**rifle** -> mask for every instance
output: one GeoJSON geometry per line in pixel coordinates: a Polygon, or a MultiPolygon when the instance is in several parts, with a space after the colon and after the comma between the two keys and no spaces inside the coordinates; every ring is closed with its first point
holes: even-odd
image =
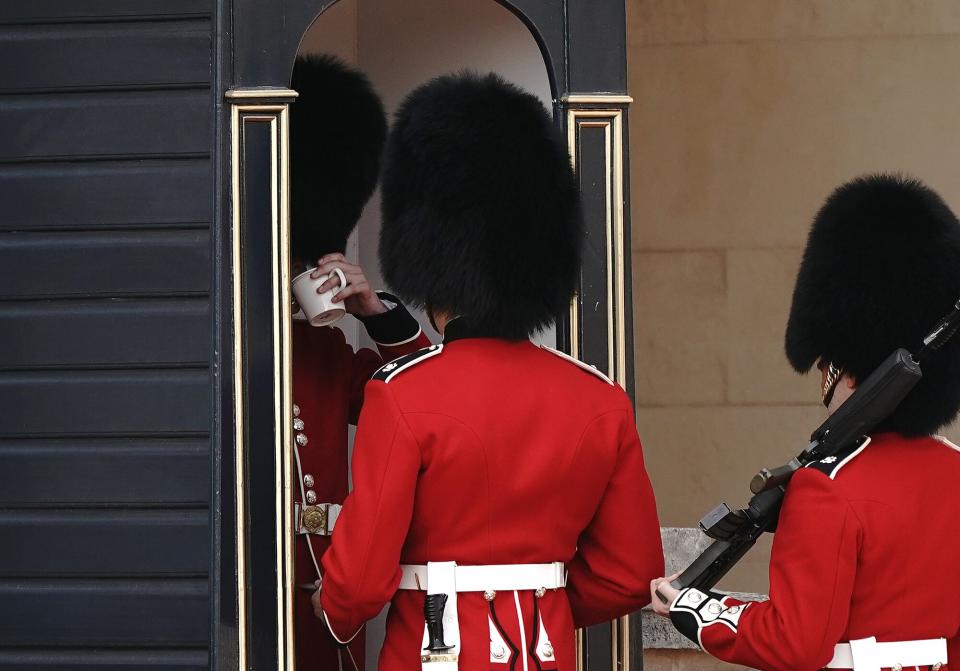
{"type": "Polygon", "coordinates": [[[805,465],[833,456],[859,442],[889,416],[922,378],[922,366],[935,351],[943,347],[960,328],[960,299],[952,312],[943,318],[923,341],[922,347],[914,354],[903,348],[894,351],[811,436],[809,445],[799,455],[782,466],[762,470],[751,480],[750,487],[753,496],[744,509],[731,510],[724,502],[706,514],[699,522],[700,530],[715,541],[670,584],[679,590],[689,587],[705,590],[712,588],[752,548],[763,533],[775,531],[786,488],[793,474],[805,465]]]}

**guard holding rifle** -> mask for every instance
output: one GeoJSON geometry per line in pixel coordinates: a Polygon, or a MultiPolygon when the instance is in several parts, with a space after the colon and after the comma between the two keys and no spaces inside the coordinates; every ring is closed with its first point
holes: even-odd
{"type": "Polygon", "coordinates": [[[960,324],[960,223],[936,193],[912,179],[882,175],[859,178],[837,189],[815,218],[797,281],[786,336],[787,357],[799,373],[817,365],[822,373],[822,396],[832,418],[814,434],[810,447],[789,465],[759,474],[751,486],[756,495],[748,508],[732,513],[727,509],[700,524],[718,542],[681,576],[652,581],[655,609],[710,654],[722,660],[766,671],[948,669],[948,661],[960,669],[960,537],[957,532],[960,515],[960,448],[933,434],[956,418],[960,404],[960,337],[951,338],[960,324]],[[770,570],[770,601],[746,604],[708,589],[745,550],[742,538],[776,527],[770,570]]]}
{"type": "Polygon", "coordinates": [[[413,92],[399,110],[388,145],[383,182],[383,227],[379,251],[388,284],[404,299],[427,308],[444,342],[385,365],[367,386],[353,456],[354,489],[346,501],[324,560],[324,580],[313,606],[338,641],[347,642],[391,600],[380,664],[381,671],[575,670],[574,629],[636,611],[649,601],[648,582],[664,570],[659,525],[630,400],[623,390],[593,368],[528,340],[568,308],[578,280],[583,231],[577,188],[565,143],[540,101],[494,75],[443,76],[413,92]]]}

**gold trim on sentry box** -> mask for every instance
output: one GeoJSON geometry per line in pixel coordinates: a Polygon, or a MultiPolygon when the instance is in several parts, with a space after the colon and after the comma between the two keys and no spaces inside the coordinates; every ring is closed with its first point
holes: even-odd
{"type": "MultiPolygon", "coordinates": [[[[605,174],[606,209],[605,213],[608,303],[608,353],[607,374],[621,385],[626,386],[626,315],[625,241],[623,146],[623,108],[585,109],[570,108],[567,112],[568,146],[575,169],[579,152],[580,128],[600,128],[604,130],[605,155],[606,159],[605,174]]],[[[571,355],[579,358],[581,354],[579,334],[579,300],[575,298],[570,307],[570,327],[571,355]]]]}
{"type": "Polygon", "coordinates": [[[242,331],[243,327],[242,302],[240,288],[242,280],[240,248],[240,109],[235,105],[231,111],[231,192],[232,214],[233,322],[234,344],[233,357],[234,393],[235,505],[236,528],[237,609],[238,613],[238,666],[241,671],[246,669],[247,628],[246,623],[246,568],[244,462],[243,361],[242,331]]]}
{"type": "Polygon", "coordinates": [[[238,607],[238,666],[242,671],[248,668],[249,623],[247,617],[247,553],[245,459],[246,455],[244,401],[243,337],[245,318],[242,301],[243,263],[241,251],[243,194],[240,176],[243,168],[241,148],[246,124],[265,123],[269,125],[271,146],[270,186],[271,190],[271,251],[273,294],[272,314],[273,324],[275,423],[279,429],[274,447],[277,468],[276,503],[279,512],[276,531],[277,618],[278,630],[277,649],[278,669],[293,670],[293,592],[292,445],[291,441],[292,393],[290,366],[289,207],[289,102],[296,98],[296,92],[288,89],[232,89],[224,95],[231,103],[231,163],[232,225],[235,431],[237,587],[238,607]],[[265,104],[266,99],[278,100],[277,104],[265,104]]]}
{"type": "Polygon", "coordinates": [[[278,99],[277,100],[287,99],[292,100],[298,97],[298,93],[290,89],[270,87],[252,87],[254,88],[234,89],[226,91],[225,98],[229,100],[278,99]]]}
{"type": "Polygon", "coordinates": [[[569,105],[599,105],[603,106],[618,105],[630,105],[633,101],[633,97],[626,95],[585,94],[567,95],[561,101],[569,105]]]}
{"type": "Polygon", "coordinates": [[[282,563],[284,577],[280,586],[283,592],[283,607],[280,614],[281,620],[286,626],[285,634],[279,642],[286,650],[284,669],[294,669],[294,654],[293,589],[295,565],[293,551],[295,532],[293,513],[293,401],[292,352],[293,348],[290,273],[290,108],[288,104],[280,116],[280,201],[276,243],[274,247],[275,259],[280,268],[274,275],[278,282],[274,294],[276,300],[274,325],[280,325],[274,343],[275,352],[279,348],[280,376],[278,394],[278,406],[280,438],[277,442],[279,471],[282,475],[279,497],[277,504],[281,522],[278,532],[282,537],[283,549],[277,561],[282,563]]]}
{"type": "MultiPolygon", "coordinates": [[[[568,149],[575,169],[579,152],[581,128],[600,128],[604,129],[606,206],[605,219],[608,303],[607,307],[608,375],[622,386],[627,387],[626,370],[626,278],[625,274],[624,147],[623,114],[633,98],[623,95],[579,94],[564,97],[562,101],[567,107],[566,118],[568,149]]],[[[631,625],[628,615],[611,623],[612,671],[631,671],[630,641],[631,625]]],[[[579,329],[580,303],[578,296],[571,303],[569,314],[570,354],[578,359],[582,354],[579,329]]],[[[576,635],[577,671],[584,671],[584,648],[585,638],[583,630],[578,630],[576,635]]]]}

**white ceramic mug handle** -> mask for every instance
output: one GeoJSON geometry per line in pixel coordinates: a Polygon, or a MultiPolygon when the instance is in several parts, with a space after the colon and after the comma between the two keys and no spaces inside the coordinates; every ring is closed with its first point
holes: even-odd
{"type": "Polygon", "coordinates": [[[335,268],[329,273],[328,277],[331,277],[335,275],[339,278],[340,284],[339,288],[336,288],[334,295],[335,295],[347,287],[348,284],[345,276],[341,269],[335,268]]]}

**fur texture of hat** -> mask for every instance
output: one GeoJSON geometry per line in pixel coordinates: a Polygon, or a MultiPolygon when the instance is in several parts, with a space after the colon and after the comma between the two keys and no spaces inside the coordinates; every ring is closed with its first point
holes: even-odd
{"type": "MultiPolygon", "coordinates": [[[[941,197],[918,181],[895,175],[869,175],[842,185],[828,198],[814,220],[798,276],[785,338],[787,357],[798,372],[807,372],[819,358],[831,361],[862,381],[899,346],[916,353],[924,337],[960,298],[960,223],[941,197]]],[[[923,379],[887,421],[887,428],[910,436],[927,435],[954,420],[960,407],[960,337],[956,337],[925,363],[923,379]]]]}
{"type": "Polygon", "coordinates": [[[523,339],[547,326],[566,309],[578,283],[583,233],[579,192],[565,141],[540,100],[496,75],[465,72],[436,78],[412,92],[400,106],[387,146],[383,178],[383,223],[379,251],[384,277],[393,290],[410,303],[463,318],[502,338],[523,339]]]}
{"type": "Polygon", "coordinates": [[[347,241],[377,183],[381,157],[387,131],[386,116],[380,99],[365,76],[331,55],[297,57],[290,86],[300,94],[290,109],[290,187],[292,251],[295,258],[311,263],[326,253],[343,252],[347,241]]]}

